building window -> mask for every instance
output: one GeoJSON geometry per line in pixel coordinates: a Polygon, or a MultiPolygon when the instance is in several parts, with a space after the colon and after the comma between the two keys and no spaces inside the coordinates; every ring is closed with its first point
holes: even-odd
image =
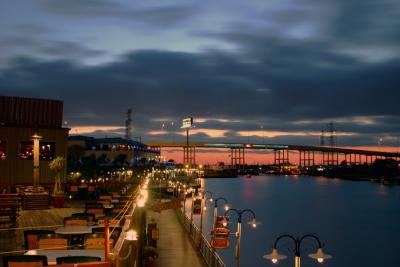
{"type": "Polygon", "coordinates": [[[19,159],[26,160],[33,160],[33,142],[31,141],[27,141],[25,142],[21,142],[20,144],[19,159]]]}
{"type": "MultiPolygon", "coordinates": [[[[39,145],[39,152],[40,152],[39,156],[41,160],[50,160],[54,159],[55,151],[55,143],[53,142],[40,142],[39,145]]],[[[26,160],[33,160],[33,142],[31,141],[27,141],[25,142],[21,142],[20,145],[19,159],[26,160]]]]}
{"type": "Polygon", "coordinates": [[[53,160],[55,155],[55,143],[53,142],[40,142],[40,159],[43,160],[53,160]]]}
{"type": "Polygon", "coordinates": [[[0,160],[5,160],[6,158],[6,145],[5,141],[0,140],[0,160]]]}

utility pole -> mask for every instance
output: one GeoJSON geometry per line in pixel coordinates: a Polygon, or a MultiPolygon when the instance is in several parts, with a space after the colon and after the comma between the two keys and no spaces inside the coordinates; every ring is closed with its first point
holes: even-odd
{"type": "Polygon", "coordinates": [[[125,139],[127,140],[131,140],[131,132],[132,128],[131,124],[132,120],[131,119],[132,110],[130,107],[127,112],[127,118],[125,122],[126,129],[124,130],[126,130],[125,135],[125,139]]]}
{"type": "Polygon", "coordinates": [[[325,132],[322,128],[320,138],[320,146],[325,146],[325,132]]]}
{"type": "Polygon", "coordinates": [[[335,147],[336,145],[335,134],[336,130],[334,126],[334,122],[330,122],[328,125],[328,130],[330,134],[329,139],[329,144],[331,147],[335,147]]]}

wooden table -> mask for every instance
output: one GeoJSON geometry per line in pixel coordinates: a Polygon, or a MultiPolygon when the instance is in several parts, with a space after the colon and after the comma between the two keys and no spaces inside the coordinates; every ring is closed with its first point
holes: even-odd
{"type": "Polygon", "coordinates": [[[55,233],[59,234],[72,235],[79,235],[90,234],[92,233],[92,229],[96,227],[97,226],[62,226],[64,227],[57,228],[55,231],[55,233]]]}
{"type": "Polygon", "coordinates": [[[73,256],[90,256],[101,257],[102,260],[106,259],[105,258],[104,249],[74,249],[72,250],[30,250],[24,254],[27,255],[43,255],[47,257],[48,263],[50,265],[55,265],[56,263],[56,258],[60,257],[73,256]]]}

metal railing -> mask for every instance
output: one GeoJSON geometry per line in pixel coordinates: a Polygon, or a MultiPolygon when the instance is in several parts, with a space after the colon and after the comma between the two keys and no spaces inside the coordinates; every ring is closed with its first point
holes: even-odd
{"type": "Polygon", "coordinates": [[[209,267],[226,267],[225,263],[222,260],[216,252],[211,246],[207,239],[202,235],[201,235],[199,230],[197,226],[192,222],[190,220],[186,215],[184,215],[181,209],[177,209],[177,213],[179,219],[183,225],[186,231],[197,246],[204,260],[209,267]]]}

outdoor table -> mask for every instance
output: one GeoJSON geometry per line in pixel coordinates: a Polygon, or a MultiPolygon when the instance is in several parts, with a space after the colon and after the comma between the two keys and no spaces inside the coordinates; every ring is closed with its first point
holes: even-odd
{"type": "Polygon", "coordinates": [[[47,257],[48,263],[50,265],[56,265],[56,258],[60,257],[73,256],[90,256],[101,257],[102,261],[103,260],[105,255],[104,249],[74,249],[72,250],[30,250],[25,253],[25,255],[43,255],[47,257]]]}
{"type": "Polygon", "coordinates": [[[72,235],[79,235],[90,234],[92,233],[92,229],[96,226],[62,226],[64,227],[57,228],[55,231],[55,233],[59,234],[72,235]]]}

